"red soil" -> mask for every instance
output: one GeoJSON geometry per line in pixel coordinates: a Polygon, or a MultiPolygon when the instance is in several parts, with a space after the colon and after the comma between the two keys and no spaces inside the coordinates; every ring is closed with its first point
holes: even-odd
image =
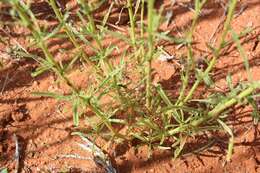
{"type": "MultiPolygon", "coordinates": [[[[30,92],[39,91],[45,91],[66,92],[67,88],[56,83],[54,75],[49,72],[36,78],[31,78],[31,72],[37,67],[36,63],[31,60],[7,60],[5,67],[0,72],[0,167],[8,167],[9,171],[15,169],[14,155],[15,149],[13,134],[17,134],[19,143],[21,148],[21,172],[60,172],[63,170],[70,170],[70,172],[104,172],[91,161],[63,158],[62,155],[71,154],[78,154],[84,156],[90,156],[90,154],[80,149],[76,142],[82,142],[79,137],[71,136],[71,132],[79,130],[74,128],[71,114],[70,107],[67,103],[57,101],[53,99],[33,96],[30,92]]],[[[197,173],[253,173],[260,172],[260,125],[253,125],[250,109],[246,108],[236,107],[232,113],[229,123],[232,125],[235,136],[235,143],[234,152],[231,162],[227,163],[225,161],[226,150],[228,138],[218,138],[210,148],[198,154],[189,154],[175,160],[172,160],[172,153],[155,151],[152,155],[152,159],[147,159],[147,147],[141,147],[136,152],[131,144],[124,144],[120,146],[114,146],[111,150],[110,145],[101,140],[97,141],[98,145],[109,153],[115,162],[115,166],[120,173],[132,172],[135,173],[148,172],[165,173],[169,172],[180,173],[190,172],[197,173]],[[117,156],[113,157],[114,152],[117,156]]],[[[246,5],[246,9],[233,20],[232,25],[236,32],[242,31],[245,27],[249,26],[256,29],[243,39],[243,45],[249,58],[251,68],[254,80],[260,80],[260,44],[256,45],[257,39],[260,32],[260,0],[243,0],[239,3],[246,5]]],[[[246,74],[243,64],[243,60],[235,49],[232,47],[228,49],[226,54],[219,59],[217,66],[214,72],[214,79],[219,87],[215,90],[225,90],[226,86],[225,77],[226,73],[231,73],[235,83],[246,79],[246,74]]],[[[195,32],[195,40],[197,44],[193,45],[197,56],[203,55],[209,52],[205,44],[210,38],[216,27],[221,20],[223,10],[215,3],[206,7],[205,14],[200,20],[195,32]]],[[[167,10],[174,10],[174,18],[172,23],[167,27],[162,27],[162,29],[170,29],[175,34],[182,33],[183,30],[189,26],[191,20],[192,12],[183,7],[179,6],[169,7],[166,0],[165,2],[167,10]]],[[[10,32],[12,36],[11,42],[18,41],[22,46],[26,44],[25,36],[28,32],[16,27],[12,27],[10,32]]],[[[88,78],[86,70],[79,70],[73,72],[70,77],[81,87],[87,84],[88,78]]],[[[54,53],[60,48],[71,49],[71,45],[63,40],[54,40],[49,43],[50,50],[54,53]]],[[[172,77],[160,78],[160,80],[164,80],[167,88],[171,91],[175,84],[174,77],[174,71],[172,71],[172,77]]],[[[169,45],[164,47],[171,54],[176,56],[185,51],[183,48],[178,49],[173,45],[169,45]]],[[[158,67],[158,74],[164,77],[171,73],[160,63],[158,67]]],[[[189,144],[193,147],[202,145],[198,139],[197,143],[189,144]]],[[[80,129],[85,126],[84,120],[81,121],[80,129]]],[[[6,45],[1,45],[2,50],[6,50],[6,45]]],[[[57,58],[66,56],[57,53],[57,58]]],[[[47,22],[43,18],[42,22],[47,22]]],[[[217,33],[217,38],[220,34],[221,33],[217,33]]]]}

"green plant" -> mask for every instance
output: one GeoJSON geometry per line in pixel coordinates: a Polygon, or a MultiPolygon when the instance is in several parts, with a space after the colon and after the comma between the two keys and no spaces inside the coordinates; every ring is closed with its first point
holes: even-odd
{"type": "Polygon", "coordinates": [[[6,168],[5,168],[1,170],[1,173],[8,173],[8,169],[6,168]]]}
{"type": "Polygon", "coordinates": [[[192,44],[192,37],[202,9],[207,0],[195,0],[195,10],[192,24],[184,39],[170,36],[167,32],[159,32],[158,28],[163,20],[161,13],[163,9],[157,10],[154,7],[155,0],[138,1],[136,7],[141,9],[141,24],[139,29],[136,24],[136,14],[138,9],[133,10],[132,0],[128,0],[127,5],[130,22],[130,37],[126,34],[108,28],[108,19],[114,4],[112,2],[102,22],[95,20],[93,13],[98,7],[90,2],[82,0],[77,0],[79,7],[77,14],[79,22],[74,22],[68,18],[71,12],[67,11],[63,14],[54,0],[49,1],[59,25],[50,33],[46,33],[39,24],[37,19],[30,9],[30,5],[18,0],[10,0],[13,9],[18,14],[13,17],[24,26],[30,30],[34,41],[32,45],[36,45],[44,53],[44,57],[32,56],[40,64],[33,76],[39,75],[46,71],[52,71],[72,90],[68,95],[46,92],[38,92],[33,94],[69,101],[72,105],[73,119],[76,126],[80,125],[80,118],[87,108],[98,118],[94,121],[88,121],[92,128],[90,133],[101,136],[107,140],[117,141],[138,139],[141,143],[149,146],[151,150],[155,148],[174,150],[174,157],[181,155],[189,137],[193,137],[203,132],[224,129],[230,136],[227,156],[227,160],[230,160],[233,148],[234,135],[225,122],[223,115],[228,114],[228,109],[238,103],[243,104],[252,103],[252,93],[260,86],[258,82],[252,81],[247,58],[239,41],[239,35],[232,30],[230,24],[234,15],[237,0],[230,0],[227,17],[220,40],[220,44],[216,46],[211,44],[212,56],[205,71],[196,68],[192,44]],[[153,84],[151,62],[161,53],[157,46],[161,40],[184,45],[187,49],[186,64],[181,72],[181,81],[182,85],[177,99],[171,99],[160,84],[153,84]],[[210,88],[215,85],[211,77],[211,72],[225,47],[231,43],[235,43],[244,60],[245,66],[250,80],[235,87],[231,85],[231,78],[227,76],[227,82],[230,87],[230,92],[225,94],[213,93],[208,98],[196,99],[192,97],[201,83],[210,88]],[[46,41],[52,38],[58,37],[61,31],[65,31],[62,36],[68,39],[73,45],[76,53],[67,64],[59,63],[48,49],[46,41]],[[89,81],[88,87],[80,90],[68,77],[71,70],[77,68],[74,64],[79,60],[89,68],[94,79],[89,81]],[[104,46],[102,41],[108,36],[128,44],[130,48],[122,50],[120,57],[120,63],[115,63],[111,57],[112,52],[121,49],[114,45],[104,46]],[[190,88],[189,81],[194,70],[196,74],[196,81],[190,88]],[[84,47],[90,47],[95,55],[90,56],[85,52],[84,47]],[[226,37],[230,30],[233,38],[230,42],[226,41],[226,37]],[[103,99],[108,99],[110,104],[106,105],[102,104],[103,99]],[[131,80],[131,74],[135,74],[137,81],[131,80]],[[148,9],[147,19],[145,18],[144,9],[148,9]],[[132,68],[128,69],[130,64],[132,68]]]}

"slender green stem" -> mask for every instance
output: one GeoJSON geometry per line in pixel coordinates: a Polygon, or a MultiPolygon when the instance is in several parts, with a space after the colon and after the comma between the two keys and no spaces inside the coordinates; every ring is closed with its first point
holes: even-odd
{"type": "Polygon", "coordinates": [[[208,113],[207,116],[202,117],[199,119],[192,122],[191,125],[196,127],[205,122],[211,119],[217,119],[220,114],[221,113],[228,108],[232,106],[238,102],[239,101],[248,96],[254,92],[255,88],[254,86],[251,86],[249,87],[240,93],[237,97],[229,99],[229,100],[224,103],[222,103],[218,104],[215,108],[208,113]]]}
{"type": "MultiPolygon", "coordinates": [[[[64,23],[64,29],[69,38],[74,46],[76,48],[80,50],[81,50],[83,58],[89,65],[92,65],[92,67],[95,67],[93,63],[90,61],[82,47],[77,43],[77,41],[76,37],[68,25],[64,20],[63,16],[56,4],[55,0],[50,0],[50,4],[52,8],[60,23],[64,23]]],[[[96,68],[95,70],[97,70],[96,68]]]]}
{"type": "MultiPolygon", "coordinates": [[[[112,65],[102,56],[105,56],[105,51],[101,43],[101,41],[99,37],[98,38],[98,33],[97,28],[95,24],[93,16],[91,12],[90,8],[87,3],[80,0],[81,5],[83,5],[84,10],[90,24],[94,38],[94,39],[96,42],[99,50],[102,57],[101,59],[101,63],[103,67],[103,72],[107,75],[110,71],[111,73],[113,69],[112,65]]],[[[78,43],[76,42],[76,38],[66,25],[65,23],[65,32],[66,30],[68,35],[75,47],[79,47],[78,43]]],[[[54,9],[55,13],[58,18],[61,23],[62,21],[62,15],[58,9],[54,1],[55,0],[51,0],[51,4],[53,9],[54,9]]],[[[116,87],[117,82],[116,77],[113,77],[113,82],[116,87]]],[[[122,95],[120,91],[117,86],[117,91],[119,95],[120,98],[122,98],[122,95]]],[[[83,49],[84,56],[86,56],[84,51],[83,49]]]]}
{"type": "Polygon", "coordinates": [[[74,46],[78,48],[79,46],[79,45],[76,40],[76,38],[72,32],[67,25],[66,21],[64,21],[63,16],[61,12],[58,7],[57,8],[56,1],[54,0],[50,0],[50,4],[52,8],[54,11],[54,12],[60,23],[64,23],[64,29],[65,31],[69,37],[74,46]]]}
{"type": "MultiPolygon", "coordinates": [[[[96,25],[94,21],[93,15],[90,9],[89,5],[81,0],[80,0],[80,4],[84,9],[92,30],[91,30],[93,38],[97,44],[100,55],[102,57],[100,60],[100,65],[101,63],[103,74],[104,72],[106,76],[107,75],[113,71],[113,65],[107,60],[105,51],[106,51],[104,47],[102,46],[101,39],[98,35],[99,35],[99,31],[97,29],[96,25]]],[[[121,92],[119,87],[116,87],[117,94],[122,103],[126,102],[125,101],[125,100],[122,93],[121,92]]],[[[116,86],[117,86],[117,79],[115,75],[113,78],[113,85],[116,86]]]]}
{"type": "Polygon", "coordinates": [[[91,26],[91,28],[94,34],[95,33],[97,32],[96,26],[94,21],[93,16],[90,9],[89,5],[85,2],[82,2],[82,0],[80,0],[81,4],[84,5],[84,8],[88,19],[91,26]]]}
{"type": "Polygon", "coordinates": [[[230,27],[230,24],[232,20],[234,13],[235,8],[237,3],[237,0],[232,0],[229,6],[229,8],[226,21],[225,22],[223,32],[221,38],[220,43],[217,49],[214,51],[212,60],[210,61],[209,65],[203,74],[201,78],[198,78],[187,95],[184,100],[181,104],[181,105],[188,101],[192,96],[195,91],[199,85],[204,76],[206,76],[212,70],[215,65],[217,60],[219,57],[221,53],[221,51],[225,42],[225,39],[230,27]]]}
{"type": "MultiPolygon", "coordinates": [[[[116,131],[111,124],[108,119],[108,115],[105,115],[95,104],[91,104],[88,100],[87,103],[87,104],[91,110],[93,112],[97,115],[102,119],[104,123],[111,132],[118,137],[125,138],[125,137],[116,131]]],[[[84,98],[80,97],[82,100],[86,102],[86,100],[84,98]]]]}
{"type": "Polygon", "coordinates": [[[34,37],[37,41],[39,45],[40,48],[42,49],[45,56],[47,60],[50,64],[52,69],[59,77],[64,80],[66,84],[71,87],[71,88],[74,92],[78,93],[78,91],[76,88],[70,81],[65,75],[64,77],[63,71],[56,61],[55,60],[51,53],[49,51],[45,43],[44,42],[44,38],[43,40],[42,35],[40,32],[40,28],[33,23],[31,22],[30,18],[23,9],[20,5],[19,2],[12,2],[14,8],[18,13],[26,25],[31,31],[34,37]]]}
{"type": "Polygon", "coordinates": [[[184,96],[186,88],[187,88],[190,75],[190,70],[191,72],[192,65],[194,62],[193,58],[192,43],[192,37],[196,27],[196,25],[200,15],[200,11],[207,0],[202,0],[204,1],[200,2],[199,3],[196,7],[195,11],[195,15],[194,15],[191,27],[187,35],[188,45],[187,44],[188,49],[187,58],[187,65],[184,78],[183,81],[182,86],[179,97],[176,103],[177,106],[182,100],[184,96]]]}
{"type": "Polygon", "coordinates": [[[53,65],[54,67],[52,68],[55,73],[64,81],[65,81],[65,83],[74,91],[72,92],[78,93],[78,90],[73,84],[63,73],[63,71],[58,64],[54,61],[54,57],[52,55],[48,50],[47,47],[44,42],[42,38],[41,37],[39,44],[40,48],[43,50],[44,54],[47,59],[51,59],[52,60],[54,64],[53,65]]]}
{"type": "Polygon", "coordinates": [[[145,0],[142,0],[141,9],[141,38],[144,39],[144,14],[145,4],[145,0]]]}
{"type": "MultiPolygon", "coordinates": [[[[89,5],[81,0],[80,1],[80,5],[82,5],[85,11],[85,13],[91,26],[92,30],[91,32],[92,32],[93,39],[96,41],[101,58],[100,61],[102,68],[103,74],[104,72],[106,76],[107,75],[113,71],[113,67],[111,63],[107,60],[105,51],[106,51],[102,45],[101,40],[102,39],[98,36],[99,34],[96,25],[94,21],[93,15],[91,12],[89,5]]],[[[117,94],[120,100],[121,100],[124,104],[125,100],[123,97],[123,95],[120,90],[119,87],[116,87],[117,94]]],[[[113,85],[116,86],[117,86],[117,79],[115,75],[113,78],[113,85]]]]}
{"type": "Polygon", "coordinates": [[[98,37],[97,33],[98,33],[96,25],[94,21],[93,15],[89,6],[86,2],[83,2],[83,0],[80,0],[80,3],[83,7],[85,11],[85,13],[90,24],[92,33],[93,33],[94,40],[95,40],[98,46],[98,48],[101,52],[102,48],[103,50],[102,45],[100,39],[98,37]]]}
{"type": "Polygon", "coordinates": [[[140,17],[141,15],[140,24],[141,25],[140,28],[141,26],[140,31],[140,37],[142,41],[140,47],[140,53],[137,60],[139,63],[143,63],[144,62],[145,52],[145,45],[144,30],[144,14],[145,4],[145,0],[142,0],[141,3],[141,12],[140,17]]]}
{"type": "Polygon", "coordinates": [[[130,24],[131,28],[130,34],[133,46],[135,47],[136,43],[135,34],[135,18],[133,14],[132,0],[127,0],[127,6],[130,20],[130,24]]]}
{"type": "Polygon", "coordinates": [[[153,25],[154,7],[154,0],[148,0],[148,51],[146,59],[145,67],[146,77],[146,105],[149,110],[151,106],[151,81],[152,83],[151,74],[151,63],[153,55],[154,48],[153,35],[153,29],[154,31],[153,25]]]}

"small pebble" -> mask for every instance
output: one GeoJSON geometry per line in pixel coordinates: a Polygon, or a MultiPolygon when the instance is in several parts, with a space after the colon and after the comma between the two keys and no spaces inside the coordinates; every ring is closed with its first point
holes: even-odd
{"type": "Polygon", "coordinates": [[[161,54],[158,59],[163,62],[169,61],[175,58],[174,57],[174,56],[167,55],[165,54],[161,54]]]}

